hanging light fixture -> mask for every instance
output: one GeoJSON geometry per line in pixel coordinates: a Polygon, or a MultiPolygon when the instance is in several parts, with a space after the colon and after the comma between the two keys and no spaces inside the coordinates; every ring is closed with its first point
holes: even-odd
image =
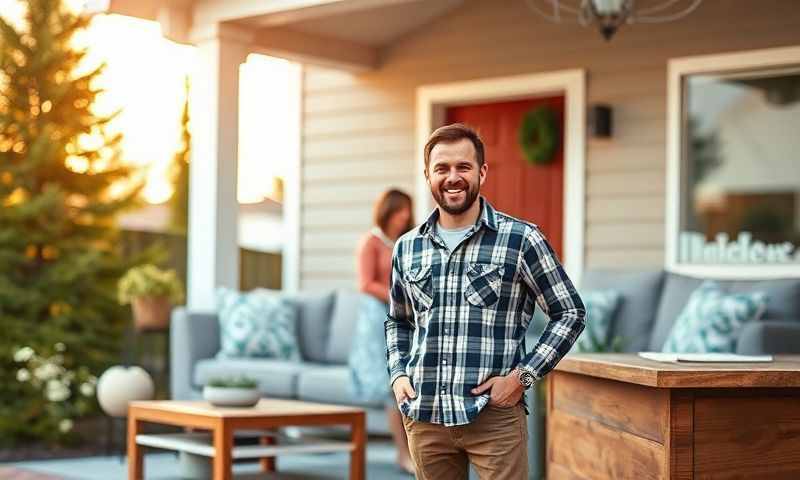
{"type": "Polygon", "coordinates": [[[680,19],[688,15],[698,7],[702,0],[653,0],[649,1],[619,0],[526,0],[529,7],[535,12],[550,21],[556,23],[562,23],[566,21],[576,21],[583,26],[596,25],[605,39],[610,40],[620,26],[626,23],[662,23],[680,19]]]}

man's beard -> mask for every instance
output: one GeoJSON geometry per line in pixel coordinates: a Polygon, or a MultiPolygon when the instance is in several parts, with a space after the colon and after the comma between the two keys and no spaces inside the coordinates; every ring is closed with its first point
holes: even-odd
{"type": "Polygon", "coordinates": [[[453,187],[444,185],[440,188],[431,190],[432,195],[439,206],[441,208],[447,213],[451,215],[460,215],[466,212],[474,203],[478,199],[480,188],[479,184],[468,184],[468,187],[465,191],[465,199],[457,204],[447,203],[444,190],[453,187]]]}

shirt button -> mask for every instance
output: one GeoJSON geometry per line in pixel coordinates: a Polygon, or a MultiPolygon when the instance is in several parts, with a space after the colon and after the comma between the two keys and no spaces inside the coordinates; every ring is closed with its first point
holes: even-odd
{"type": "Polygon", "coordinates": [[[445,334],[449,334],[449,329],[447,328],[445,328],[444,331],[445,334]]]}
{"type": "Polygon", "coordinates": [[[447,365],[447,361],[445,358],[443,361],[444,366],[445,365],[447,365]]]}

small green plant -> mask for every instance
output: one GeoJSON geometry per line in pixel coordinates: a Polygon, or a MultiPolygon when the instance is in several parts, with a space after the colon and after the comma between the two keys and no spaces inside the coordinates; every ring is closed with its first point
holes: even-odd
{"type": "Polygon", "coordinates": [[[258,388],[258,382],[250,377],[242,376],[238,377],[217,377],[210,379],[207,385],[212,387],[227,388],[258,388]]]}
{"type": "Polygon", "coordinates": [[[606,350],[600,350],[598,351],[609,353],[617,353],[622,352],[626,342],[624,338],[620,336],[616,336],[608,343],[606,350]]]}
{"type": "Polygon", "coordinates": [[[183,303],[184,295],[183,287],[174,270],[162,270],[151,264],[147,264],[129,269],[118,283],[118,299],[121,305],[130,304],[135,298],[144,297],[167,297],[174,306],[183,303]]]}
{"type": "Polygon", "coordinates": [[[613,338],[606,340],[600,337],[594,329],[587,327],[583,334],[586,338],[581,337],[581,341],[585,343],[576,345],[575,351],[579,353],[617,353],[622,352],[627,342],[622,336],[618,335],[613,338]]]}
{"type": "Polygon", "coordinates": [[[591,331],[588,332],[589,337],[590,347],[579,351],[582,353],[617,353],[622,352],[626,342],[624,338],[620,336],[616,336],[605,343],[600,339],[591,331]]]}

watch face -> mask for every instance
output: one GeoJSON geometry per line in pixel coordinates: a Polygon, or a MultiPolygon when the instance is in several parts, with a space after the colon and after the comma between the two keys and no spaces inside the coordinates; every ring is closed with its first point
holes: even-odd
{"type": "Polygon", "coordinates": [[[531,386],[533,382],[533,375],[529,372],[522,372],[520,376],[520,382],[525,386],[531,386]]]}

